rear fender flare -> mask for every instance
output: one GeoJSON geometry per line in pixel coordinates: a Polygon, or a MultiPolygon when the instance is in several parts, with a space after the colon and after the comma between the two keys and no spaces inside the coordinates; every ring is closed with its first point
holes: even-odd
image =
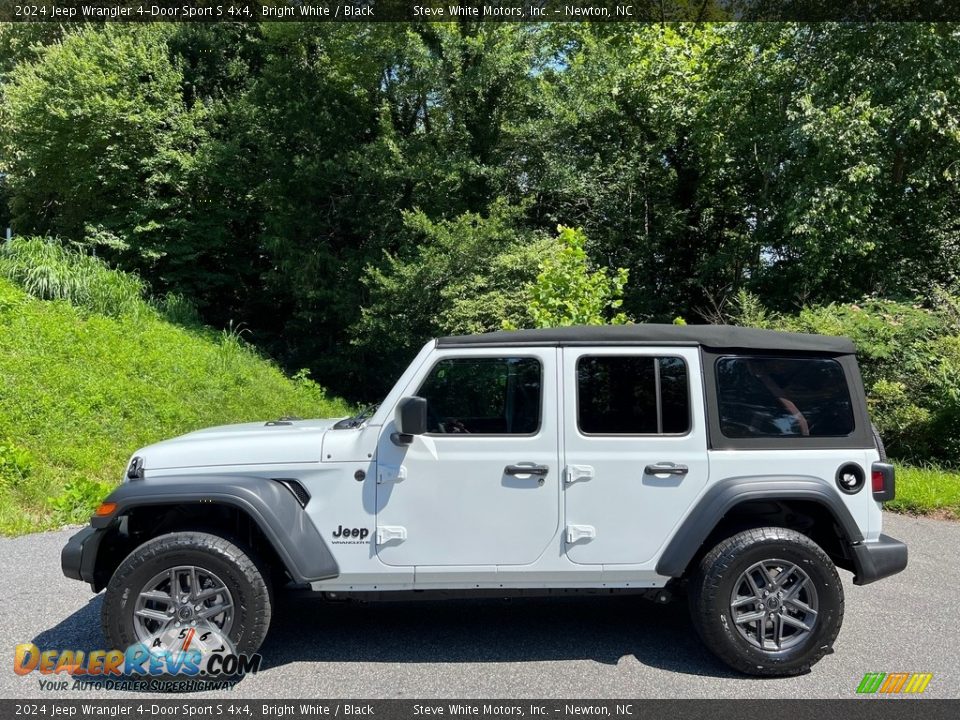
{"type": "Polygon", "coordinates": [[[843,532],[843,543],[855,545],[863,541],[862,532],[838,493],[830,484],[818,478],[807,476],[764,476],[760,477],[734,477],[717,482],[706,491],[677,529],[657,562],[656,571],[662,576],[680,578],[699,549],[723,517],[733,508],[742,502],[756,500],[801,500],[815,502],[825,507],[843,532]]]}

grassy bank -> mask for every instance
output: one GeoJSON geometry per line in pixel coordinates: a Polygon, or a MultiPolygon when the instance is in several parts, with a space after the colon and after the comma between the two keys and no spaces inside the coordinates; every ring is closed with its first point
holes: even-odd
{"type": "Polygon", "coordinates": [[[234,334],[214,332],[200,327],[186,328],[170,322],[157,305],[133,297],[121,309],[93,308],[77,297],[44,301],[22,290],[29,283],[9,281],[0,257],[0,534],[18,534],[87,519],[91,508],[119,479],[130,453],[140,446],[206,426],[279,417],[285,413],[311,418],[346,414],[345,403],[328,397],[320,386],[305,378],[290,379],[234,334]]]}
{"type": "Polygon", "coordinates": [[[896,471],[896,499],[887,504],[887,510],[954,519],[960,519],[960,472],[944,470],[936,467],[911,467],[898,465],[896,471]]]}

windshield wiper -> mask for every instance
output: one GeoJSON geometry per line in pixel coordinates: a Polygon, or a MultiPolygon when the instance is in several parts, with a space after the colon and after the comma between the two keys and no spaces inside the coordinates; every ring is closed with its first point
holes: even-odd
{"type": "Polygon", "coordinates": [[[333,427],[333,429],[352,429],[360,426],[376,412],[381,403],[375,403],[365,407],[357,414],[351,417],[338,421],[333,427]]]}

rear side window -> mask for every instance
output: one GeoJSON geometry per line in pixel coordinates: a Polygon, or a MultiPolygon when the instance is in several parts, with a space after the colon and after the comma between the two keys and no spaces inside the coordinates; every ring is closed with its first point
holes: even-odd
{"type": "Polygon", "coordinates": [[[536,358],[515,357],[485,358],[452,358],[439,361],[434,367],[417,394],[427,400],[428,416],[427,429],[430,434],[533,434],[539,430],[542,386],[541,364],[536,358]]]}
{"type": "Polygon", "coordinates": [[[820,358],[727,357],[716,360],[716,373],[721,433],[730,438],[781,437],[844,437],[853,433],[855,426],[852,402],[842,367],[835,360],[820,358]]]}
{"type": "Polygon", "coordinates": [[[582,356],[577,363],[577,380],[578,428],[585,434],[611,435],[624,434],[685,434],[690,428],[689,390],[686,364],[680,357],[610,356],[582,356]]]}

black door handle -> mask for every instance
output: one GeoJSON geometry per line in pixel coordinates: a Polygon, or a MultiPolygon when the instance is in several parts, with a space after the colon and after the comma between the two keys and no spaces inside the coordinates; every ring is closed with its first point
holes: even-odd
{"type": "Polygon", "coordinates": [[[681,476],[685,475],[689,472],[689,468],[685,465],[669,463],[657,463],[645,466],[645,474],[660,475],[664,474],[681,476]]]}
{"type": "Polygon", "coordinates": [[[547,475],[549,470],[548,466],[542,465],[509,465],[504,468],[504,473],[511,476],[524,475],[533,475],[543,477],[547,475]]]}

